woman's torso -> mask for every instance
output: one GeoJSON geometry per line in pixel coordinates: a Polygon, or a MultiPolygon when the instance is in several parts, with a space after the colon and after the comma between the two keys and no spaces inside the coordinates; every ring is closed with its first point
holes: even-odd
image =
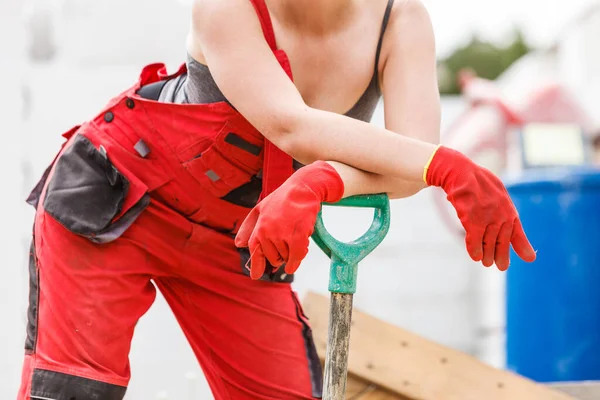
{"type": "MultiPolygon", "coordinates": [[[[385,32],[393,4],[393,0],[357,1],[339,28],[325,34],[306,33],[299,28],[286,28],[286,21],[278,21],[278,12],[270,12],[278,48],[283,49],[290,60],[295,84],[308,106],[349,116],[364,121],[369,121],[381,96],[380,85],[381,49],[385,32]]],[[[187,73],[176,78],[166,84],[161,93],[160,99],[167,102],[184,103],[209,103],[227,100],[218,87],[205,63],[201,49],[191,40],[188,45],[187,73]]]]}

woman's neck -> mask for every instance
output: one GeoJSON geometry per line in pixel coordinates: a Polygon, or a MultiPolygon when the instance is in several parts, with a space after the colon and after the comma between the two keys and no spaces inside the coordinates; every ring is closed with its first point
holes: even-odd
{"type": "Polygon", "coordinates": [[[348,22],[355,8],[355,0],[265,0],[270,11],[280,24],[290,26],[307,33],[314,33],[319,34],[338,29],[348,22]]]}

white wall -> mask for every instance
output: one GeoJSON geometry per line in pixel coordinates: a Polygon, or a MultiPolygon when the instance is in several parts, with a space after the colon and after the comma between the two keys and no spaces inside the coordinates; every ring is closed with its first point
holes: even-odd
{"type": "Polygon", "coordinates": [[[597,40],[600,36],[600,2],[596,7],[576,24],[572,24],[569,30],[560,37],[558,43],[558,64],[560,73],[567,84],[579,97],[595,122],[595,126],[600,132],[600,45],[597,40]]]}
{"type": "Polygon", "coordinates": [[[16,361],[23,353],[24,339],[22,335],[25,309],[25,290],[27,286],[27,267],[25,261],[27,249],[22,241],[28,228],[24,223],[23,188],[23,171],[21,161],[21,135],[22,131],[21,120],[23,109],[21,100],[23,57],[23,34],[20,18],[20,0],[1,0],[0,5],[0,75],[3,81],[0,99],[0,117],[2,124],[0,129],[2,142],[0,146],[0,174],[2,185],[0,192],[0,207],[3,211],[0,226],[0,267],[2,271],[0,282],[0,398],[11,398],[15,384],[20,375],[16,361]],[[13,38],[13,40],[2,40],[2,38],[13,38]]]}

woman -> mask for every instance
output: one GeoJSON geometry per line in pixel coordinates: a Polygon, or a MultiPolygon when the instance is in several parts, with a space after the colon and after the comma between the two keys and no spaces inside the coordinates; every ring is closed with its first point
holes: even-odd
{"type": "Polygon", "coordinates": [[[123,399],[130,374],[127,355],[136,322],[154,302],[156,285],[169,303],[196,354],[216,399],[302,399],[321,397],[321,371],[308,323],[289,282],[305,254],[320,203],[352,195],[385,192],[394,198],[410,196],[428,185],[441,186],[454,206],[467,232],[467,249],[474,260],[506,270],[510,242],[521,257],[531,261],[536,257],[522,230],[514,208],[499,179],[455,151],[438,146],[440,114],[433,33],[427,13],[418,1],[280,0],[197,0],[193,5],[192,26],[187,45],[189,60],[175,75],[166,75],[162,64],[145,67],[137,84],[112,100],[94,119],[66,133],[67,142],[28,200],[37,207],[30,263],[31,288],[25,363],[19,399],[123,399]],[[382,93],[385,101],[386,130],[367,124],[382,93]]]}

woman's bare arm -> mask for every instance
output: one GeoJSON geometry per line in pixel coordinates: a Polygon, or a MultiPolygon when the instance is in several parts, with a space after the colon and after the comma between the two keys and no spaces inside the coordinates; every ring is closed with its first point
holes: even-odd
{"type": "MultiPolygon", "coordinates": [[[[215,80],[226,97],[261,133],[284,151],[301,162],[308,163],[318,160],[332,160],[345,182],[347,195],[380,192],[395,192],[399,178],[419,185],[422,181],[423,168],[436,148],[434,144],[414,139],[421,136],[422,132],[405,132],[401,134],[341,115],[312,108],[307,106],[295,86],[282,69],[264,39],[260,24],[249,0],[196,0],[193,9],[193,24],[192,41],[201,48],[215,80]],[[365,173],[344,167],[334,162],[347,165],[370,173],[365,173]]],[[[389,120],[396,130],[406,125],[416,130],[421,128],[414,124],[404,125],[389,120]]],[[[387,72],[384,76],[384,87],[388,78],[393,81],[387,72]]],[[[391,100],[398,106],[402,102],[391,100]]],[[[402,78],[396,78],[396,82],[402,82],[402,78]]]]}
{"type": "MultiPolygon", "coordinates": [[[[433,30],[428,12],[420,1],[410,0],[395,3],[386,34],[382,54],[382,87],[384,98],[386,128],[393,132],[435,144],[439,143],[441,111],[437,75],[435,41],[433,30]]],[[[369,173],[338,163],[331,163],[341,175],[346,185],[346,195],[385,192],[392,198],[404,198],[415,194],[426,186],[423,180],[416,182],[395,177],[369,173]]]]}
{"type": "MultiPolygon", "coordinates": [[[[394,193],[402,187],[398,179],[413,183],[422,182],[426,164],[428,181],[444,190],[466,231],[465,244],[472,259],[488,267],[495,263],[502,272],[509,267],[509,250],[511,245],[520,258],[528,262],[535,261],[536,255],[524,232],[516,210],[501,180],[488,170],[478,166],[460,152],[416,139],[421,138],[435,142],[439,133],[439,112],[432,80],[421,80],[432,77],[432,51],[422,50],[420,41],[428,28],[415,17],[414,22],[419,27],[406,32],[405,42],[389,57],[383,84],[386,98],[386,126],[403,131],[399,134],[342,116],[313,109],[305,105],[292,84],[285,77],[272,56],[268,57],[268,47],[259,43],[257,32],[259,28],[238,17],[249,12],[246,0],[204,0],[215,11],[213,25],[201,34],[205,52],[209,65],[214,62],[219,71],[215,76],[234,105],[270,139],[287,152],[301,161],[330,160],[344,180],[345,195],[382,192],[394,193]],[[238,33],[223,35],[229,39],[218,38],[218,23],[226,16],[219,13],[233,5],[239,9],[229,9],[230,13],[240,12],[236,18],[228,18],[225,29],[234,27],[229,23],[240,24],[238,33]],[[423,65],[424,70],[393,71],[409,65],[423,65]],[[234,43],[239,32],[248,36],[242,45],[234,43]],[[234,74],[237,65],[251,60],[238,75],[234,74]],[[252,59],[248,49],[258,54],[260,61],[252,59]],[[403,107],[410,107],[407,115],[403,107]],[[226,47],[219,49],[218,42],[226,47]]],[[[320,164],[314,164],[301,171],[255,207],[240,228],[235,245],[249,248],[251,253],[252,277],[259,278],[266,264],[265,257],[274,265],[286,264],[286,273],[294,273],[308,250],[308,239],[314,230],[314,219],[323,200],[340,198],[341,185],[330,169],[320,164]],[[303,190],[310,191],[303,201],[292,201],[303,190]],[[288,223],[280,224],[283,210],[287,212],[288,223]]],[[[211,26],[210,15],[203,22],[211,26]]]]}

